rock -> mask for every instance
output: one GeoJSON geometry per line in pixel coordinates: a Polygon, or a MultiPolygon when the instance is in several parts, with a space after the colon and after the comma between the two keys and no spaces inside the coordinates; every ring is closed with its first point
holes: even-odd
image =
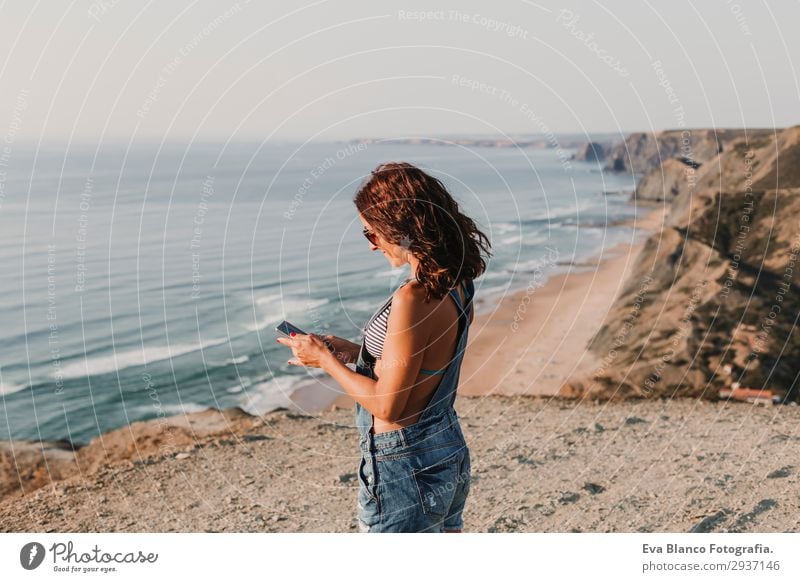
{"type": "Polygon", "coordinates": [[[523,455],[517,455],[512,458],[518,461],[518,463],[522,464],[535,466],[542,465],[543,463],[530,458],[523,455]]]}
{"type": "Polygon", "coordinates": [[[191,455],[188,453],[180,453],[176,455],[175,454],[175,459],[180,460],[188,459],[191,455]]]}
{"type": "Polygon", "coordinates": [[[733,527],[733,531],[740,531],[748,526],[761,514],[778,506],[778,502],[773,499],[763,499],[757,503],[751,511],[741,515],[736,521],[733,527]]]}
{"type": "Polygon", "coordinates": [[[267,440],[272,440],[272,437],[265,435],[261,435],[255,434],[253,435],[244,435],[242,438],[243,441],[248,442],[253,442],[267,440]]]}
{"type": "Polygon", "coordinates": [[[537,504],[532,508],[538,510],[541,515],[545,516],[549,516],[555,513],[555,508],[551,505],[537,504]]]}
{"type": "Polygon", "coordinates": [[[632,196],[633,200],[645,200],[657,202],[675,200],[682,188],[686,188],[689,181],[695,170],[676,159],[667,159],[657,168],[647,173],[637,184],[632,196]]]}
{"type": "Polygon", "coordinates": [[[339,478],[339,482],[342,483],[348,483],[356,479],[357,475],[353,472],[349,473],[345,473],[340,475],[339,478]]]}
{"type": "Polygon", "coordinates": [[[610,146],[595,142],[587,142],[580,147],[572,157],[573,160],[591,162],[599,162],[605,160],[607,154],[610,149],[610,146]]]}
{"type": "Polygon", "coordinates": [[[788,477],[792,474],[792,466],[785,466],[781,468],[768,473],[766,477],[769,479],[783,478],[788,477]]]}
{"type": "Polygon", "coordinates": [[[584,484],[583,489],[587,491],[593,495],[601,493],[605,491],[605,487],[601,485],[593,483],[588,482],[584,484]]]}
{"type": "MultiPolygon", "coordinates": [[[[681,158],[687,163],[703,163],[713,159],[728,146],[732,141],[745,135],[745,129],[688,129],[686,130],[669,130],[653,133],[645,133],[639,132],[630,134],[625,141],[614,144],[606,157],[606,170],[621,171],[643,175],[670,159],[681,158]]],[[[747,133],[752,139],[770,135],[774,130],[769,129],[749,129],[747,133]]]]}
{"type": "Polygon", "coordinates": [[[627,425],[631,425],[647,423],[648,421],[636,416],[630,416],[625,419],[625,424],[627,425]]]}
{"type": "Polygon", "coordinates": [[[559,503],[564,504],[569,504],[574,503],[579,500],[580,494],[572,492],[563,492],[559,498],[559,503]]]}

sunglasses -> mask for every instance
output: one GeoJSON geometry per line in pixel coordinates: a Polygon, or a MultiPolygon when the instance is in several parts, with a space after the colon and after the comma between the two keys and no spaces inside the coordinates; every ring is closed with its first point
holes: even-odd
{"type": "Polygon", "coordinates": [[[369,230],[365,227],[364,227],[362,231],[362,233],[367,239],[370,243],[376,246],[378,246],[377,241],[377,234],[369,230]]]}

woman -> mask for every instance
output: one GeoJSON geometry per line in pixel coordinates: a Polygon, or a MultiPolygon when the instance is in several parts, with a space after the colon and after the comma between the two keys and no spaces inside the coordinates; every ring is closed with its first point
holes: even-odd
{"type": "Polygon", "coordinates": [[[277,340],[293,349],[291,364],[320,367],[330,374],[356,402],[356,424],[360,434],[361,452],[357,516],[361,532],[460,532],[463,526],[462,514],[470,483],[470,455],[453,405],[473,310],[474,280],[484,272],[486,265],[480,251],[491,257],[489,240],[460,209],[440,181],[408,163],[389,163],[377,166],[353,198],[372,251],[380,250],[394,268],[409,263],[411,275],[370,318],[360,345],[335,336],[301,335],[277,340]],[[356,362],[355,372],[344,364],[356,362]]]}

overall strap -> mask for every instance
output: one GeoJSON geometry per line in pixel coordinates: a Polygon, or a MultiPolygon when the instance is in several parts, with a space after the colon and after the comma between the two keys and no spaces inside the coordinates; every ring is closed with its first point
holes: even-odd
{"type": "Polygon", "coordinates": [[[469,280],[464,280],[463,287],[465,291],[465,299],[467,306],[467,313],[471,312],[472,308],[472,300],[475,292],[474,283],[471,279],[469,280]]]}

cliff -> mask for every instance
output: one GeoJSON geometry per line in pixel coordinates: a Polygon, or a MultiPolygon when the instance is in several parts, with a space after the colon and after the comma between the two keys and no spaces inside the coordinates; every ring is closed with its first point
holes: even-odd
{"type": "Polygon", "coordinates": [[[798,400],[796,377],[800,351],[800,335],[796,330],[800,295],[800,232],[796,218],[800,210],[800,125],[773,134],[742,132],[725,142],[723,150],[700,165],[687,181],[683,162],[658,164],[649,170],[660,174],[665,165],[670,179],[660,178],[672,200],[662,230],[649,239],[600,330],[589,343],[588,349],[603,362],[593,373],[562,386],[562,395],[604,398],[662,396],[718,397],[722,389],[767,389],[779,399],[798,400]],[[683,171],[682,179],[673,175],[683,171]]]}
{"type": "Polygon", "coordinates": [[[22,496],[57,481],[73,478],[89,479],[112,466],[131,466],[148,463],[148,459],[186,454],[194,449],[198,442],[213,441],[244,433],[261,422],[260,418],[251,415],[238,408],[221,410],[212,409],[195,413],[139,422],[102,434],[81,447],[76,447],[67,441],[0,441],[0,500],[22,496]]]}
{"type": "Polygon", "coordinates": [[[600,162],[605,160],[610,147],[598,142],[586,142],[580,146],[572,157],[573,160],[591,162],[600,162]]]}
{"type": "MultiPolygon", "coordinates": [[[[606,170],[641,174],[645,174],[669,159],[682,159],[689,163],[702,164],[711,160],[726,149],[728,144],[735,139],[744,136],[746,130],[740,129],[681,129],[679,130],[667,130],[655,133],[646,133],[638,132],[630,134],[624,141],[616,143],[607,155],[606,170]]],[[[751,139],[773,133],[771,129],[754,129],[747,132],[751,139]]]]}

